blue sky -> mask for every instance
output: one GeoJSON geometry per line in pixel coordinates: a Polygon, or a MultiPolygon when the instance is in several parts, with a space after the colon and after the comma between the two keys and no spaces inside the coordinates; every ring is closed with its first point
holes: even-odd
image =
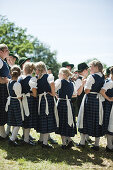
{"type": "Polygon", "coordinates": [[[20,1],[12,0],[1,0],[0,14],[6,15],[11,22],[15,22],[16,25],[27,29],[28,34],[31,34],[38,38],[41,41],[50,46],[50,50],[57,50],[57,59],[59,62],[68,61],[76,66],[76,65],[89,59],[94,57],[105,63],[109,66],[113,65],[113,0],[18,0],[20,1]]]}

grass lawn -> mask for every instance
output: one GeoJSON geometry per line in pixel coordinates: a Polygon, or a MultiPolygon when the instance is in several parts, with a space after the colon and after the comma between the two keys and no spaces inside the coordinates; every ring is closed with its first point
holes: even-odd
{"type": "MultiPolygon", "coordinates": [[[[98,152],[90,150],[90,145],[89,147],[88,144],[84,150],[82,148],[82,150],[76,147],[76,146],[69,150],[62,150],[60,146],[61,142],[60,136],[53,133],[51,136],[58,141],[59,145],[54,145],[54,149],[42,149],[40,145],[34,146],[26,146],[12,147],[8,145],[8,141],[2,142],[4,141],[0,141],[0,170],[24,170],[28,169],[33,170],[41,170],[45,169],[50,170],[61,170],[82,169],[107,169],[112,170],[113,168],[113,153],[108,153],[105,151],[106,143],[106,139],[105,137],[101,138],[100,145],[100,149],[98,152]]],[[[35,136],[38,141],[39,137],[39,134],[32,130],[31,133],[34,138],[35,136]]],[[[72,139],[76,142],[80,142],[80,138],[79,133],[72,139]]],[[[20,129],[20,134],[22,133],[20,129]]]]}

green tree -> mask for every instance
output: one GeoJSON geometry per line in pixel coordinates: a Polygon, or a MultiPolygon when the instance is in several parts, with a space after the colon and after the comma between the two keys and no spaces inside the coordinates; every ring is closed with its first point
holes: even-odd
{"type": "Polygon", "coordinates": [[[41,61],[45,62],[45,64],[52,68],[53,68],[52,71],[55,77],[56,78],[57,78],[59,67],[60,69],[60,65],[57,61],[56,56],[56,51],[51,52],[49,47],[48,47],[39,41],[38,39],[31,35],[27,35],[27,29],[24,29],[15,25],[15,23],[10,22],[5,16],[1,16],[0,14],[0,43],[6,43],[10,51],[14,51],[13,52],[18,54],[21,57],[28,57],[28,56],[32,57],[32,61],[37,62],[37,61],[41,61]]]}
{"type": "Polygon", "coordinates": [[[5,16],[1,16],[0,14],[0,43],[4,43],[8,45],[9,50],[14,52],[18,54],[19,56],[24,57],[28,54],[31,54],[33,51],[33,45],[31,39],[32,41],[33,36],[29,35],[26,34],[27,29],[23,29],[19,27],[18,27],[13,23],[8,21],[8,20],[5,16]]]}
{"type": "Polygon", "coordinates": [[[56,51],[51,52],[49,47],[47,45],[47,47],[45,46],[36,39],[33,41],[34,51],[34,53],[33,58],[32,58],[34,62],[43,61],[47,66],[51,67],[52,72],[54,75],[56,80],[57,76],[58,78],[58,73],[59,69],[61,66],[57,61],[56,55],[56,51]]]}

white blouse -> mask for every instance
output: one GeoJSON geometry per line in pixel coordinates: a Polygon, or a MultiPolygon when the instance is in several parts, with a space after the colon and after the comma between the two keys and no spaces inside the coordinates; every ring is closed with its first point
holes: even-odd
{"type": "Polygon", "coordinates": [[[113,87],[113,81],[112,80],[110,81],[105,83],[102,88],[103,89],[106,91],[109,89],[112,89],[113,87]]]}
{"type": "Polygon", "coordinates": [[[0,70],[3,66],[3,62],[1,58],[0,59],[0,70]]]}
{"type": "MultiPolygon", "coordinates": [[[[86,83],[84,89],[91,89],[93,84],[95,83],[95,80],[92,75],[89,75],[87,78],[86,83]]],[[[97,72],[99,73],[94,73],[100,76],[101,78],[103,76],[101,72],[97,72]]]]}
{"type": "MultiPolygon", "coordinates": [[[[75,82],[76,89],[78,90],[82,85],[82,80],[78,78],[75,82]]],[[[83,77],[82,75],[81,77],[83,77]]]]}
{"type": "Polygon", "coordinates": [[[15,93],[18,98],[22,96],[22,88],[20,83],[19,82],[15,82],[13,86],[13,89],[15,93]]]}
{"type": "MultiPolygon", "coordinates": [[[[32,77],[29,82],[29,85],[32,91],[32,88],[36,88],[37,90],[37,78],[36,77],[32,77]]],[[[54,78],[53,74],[49,74],[47,78],[48,83],[50,84],[54,82],[54,78]]],[[[41,79],[43,77],[42,75],[41,79]]]]}

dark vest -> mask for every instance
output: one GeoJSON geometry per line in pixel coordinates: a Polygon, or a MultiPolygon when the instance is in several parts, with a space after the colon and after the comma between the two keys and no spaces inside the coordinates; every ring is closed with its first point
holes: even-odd
{"type": "Polygon", "coordinates": [[[29,82],[32,77],[31,76],[27,76],[24,80],[22,77],[17,81],[21,84],[22,88],[22,93],[26,93],[25,94],[32,92],[30,90],[29,82]]]}
{"type": "Polygon", "coordinates": [[[9,91],[9,95],[13,97],[17,97],[13,89],[13,85],[14,85],[16,81],[11,81],[13,82],[9,82],[8,87],[9,91]]]}
{"type": "Polygon", "coordinates": [[[100,77],[99,75],[95,74],[92,75],[95,80],[95,83],[92,85],[91,92],[98,92],[99,93],[101,89],[103,86],[103,85],[105,82],[104,76],[100,77]]]}
{"type": "Polygon", "coordinates": [[[11,76],[9,74],[9,69],[7,63],[3,60],[1,59],[3,63],[3,66],[0,70],[0,77],[6,77],[10,78],[11,76]]]}
{"type": "Polygon", "coordinates": [[[44,74],[43,77],[37,80],[37,93],[40,94],[44,93],[45,92],[51,92],[51,88],[49,83],[48,83],[47,79],[49,75],[48,74],[44,74]]]}
{"type": "Polygon", "coordinates": [[[65,100],[66,96],[67,95],[69,99],[71,99],[74,91],[74,87],[72,82],[69,82],[65,80],[61,80],[61,89],[58,90],[59,99],[60,98],[64,98],[65,100]]]}

